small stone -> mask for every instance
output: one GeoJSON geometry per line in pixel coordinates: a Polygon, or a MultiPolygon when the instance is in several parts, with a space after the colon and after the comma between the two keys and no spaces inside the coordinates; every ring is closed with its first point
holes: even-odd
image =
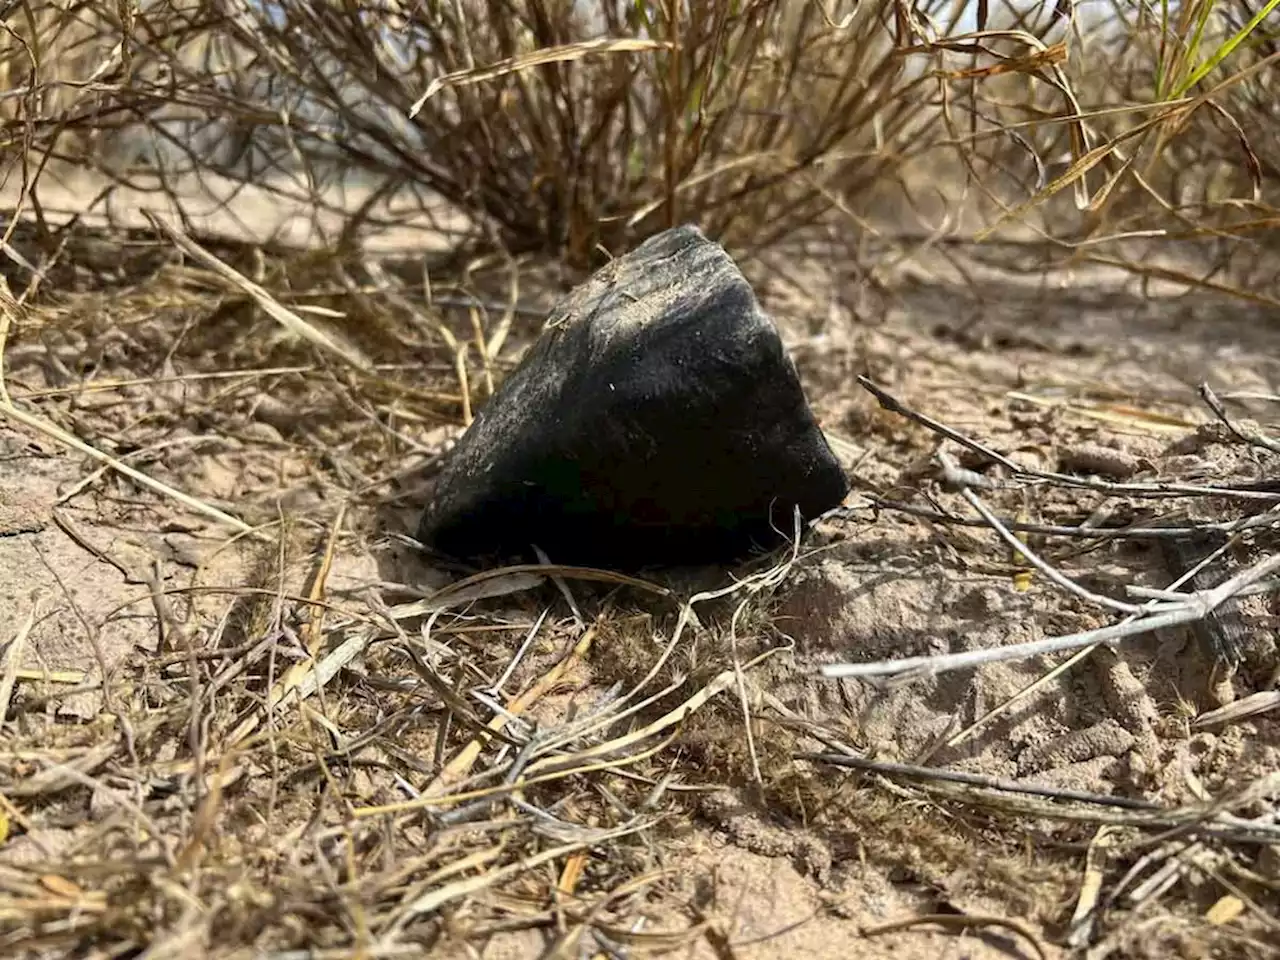
{"type": "Polygon", "coordinates": [[[1091,443],[1085,443],[1062,450],[1059,456],[1059,465],[1061,470],[1072,473],[1093,474],[1101,477],[1118,480],[1126,480],[1135,475],[1141,467],[1142,462],[1137,456],[1119,449],[1091,443]]]}
{"type": "Polygon", "coordinates": [[[808,520],[841,503],[850,485],[806,402],[795,367],[746,280],[724,250],[689,225],[661,232],[596,273],[557,304],[540,338],[445,458],[416,536],[430,550],[462,560],[533,558],[535,543],[553,562],[621,567],[729,562],[784,543],[794,533],[793,509],[808,520]]]}
{"type": "Polygon", "coordinates": [[[1026,749],[1018,759],[1018,772],[1023,776],[1104,757],[1115,758],[1123,756],[1134,746],[1135,737],[1112,718],[1108,718],[1088,728],[1073,731],[1044,743],[1034,745],[1026,749]]]}
{"type": "Polygon", "coordinates": [[[289,404],[272,396],[264,394],[258,398],[254,406],[253,415],[260,421],[275,429],[282,437],[295,431],[306,415],[298,406],[289,404]]]}
{"type": "Polygon", "coordinates": [[[1263,845],[1257,853],[1256,864],[1259,873],[1270,879],[1280,881],[1280,844],[1263,845]]]}
{"type": "Polygon", "coordinates": [[[242,432],[244,437],[251,441],[266,445],[279,445],[284,441],[281,432],[275,427],[263,420],[257,420],[245,424],[242,432]]]}

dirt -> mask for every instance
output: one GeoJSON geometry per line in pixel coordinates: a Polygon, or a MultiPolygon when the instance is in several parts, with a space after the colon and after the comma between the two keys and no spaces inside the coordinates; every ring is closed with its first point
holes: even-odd
{"type": "MultiPolygon", "coordinates": [[[[1033,658],[891,684],[821,679],[818,665],[1002,646],[1104,626],[1111,614],[1034,576],[1027,587],[1009,550],[986,529],[938,524],[868,505],[867,495],[968,514],[964,501],[934,485],[935,435],[881,408],[853,379],[863,373],[908,405],[1033,467],[1191,481],[1265,475],[1275,458],[1228,442],[1194,393],[1202,379],[1220,392],[1280,393],[1280,317],[1207,296],[1138,295],[1119,273],[1079,270],[1045,290],[1022,282],[1014,270],[970,264],[982,296],[926,254],[897,276],[872,319],[851,310],[842,278],[813,269],[803,284],[760,282],[825,427],[840,439],[858,485],[846,517],[825,522],[770,606],[746,653],[785,647],[749,675],[756,709],[773,699],[795,715],[835,730],[869,757],[1180,805],[1280,772],[1280,717],[1268,713],[1215,729],[1191,731],[1194,716],[1275,684],[1275,602],[1264,595],[1238,604],[1255,640],[1237,669],[1226,672],[1187,630],[1171,630],[1097,651],[973,733],[952,739],[1045,673],[1059,658],[1033,658]]],[[[226,332],[192,330],[193,310],[160,306],[128,328],[80,317],[63,329],[13,330],[6,358],[7,386],[22,404],[207,504],[261,525],[286,515],[307,545],[286,559],[24,427],[0,425],[0,643],[9,643],[34,611],[8,716],[22,737],[109,724],[130,704],[181,705],[181,691],[165,681],[185,626],[225,615],[225,590],[306,591],[338,503],[349,497],[348,538],[341,539],[327,589],[337,605],[379,589],[391,603],[448,583],[451,572],[424,568],[395,543],[387,518],[413,516],[413,502],[386,503],[407,460],[445,448],[458,423],[388,418],[385,399],[317,399],[305,377],[165,381],[164,377],[294,360],[299,351],[287,342],[265,357],[249,353],[273,328],[261,318],[221,317],[226,332]],[[89,378],[141,381],[111,390],[81,390],[89,378]],[[382,443],[403,462],[377,462],[367,450],[382,443]]],[[[901,798],[906,788],[769,755],[829,802],[807,819],[803,797],[791,805],[760,803],[744,763],[731,790],[707,792],[698,758],[725,755],[693,729],[678,805],[685,827],[666,838],[650,864],[678,874],[638,932],[687,929],[691,910],[710,925],[689,956],[1035,957],[1028,940],[1009,928],[940,922],[870,935],[878,925],[924,915],[1010,917],[1043,942],[1059,938],[1079,888],[1078,871],[1043,868],[1044,898],[1026,885],[1038,865],[1019,848],[1031,835],[990,838],[993,825],[916,794],[910,802],[953,821],[957,836],[914,845],[888,812],[879,828],[850,811],[882,788],[901,798]],[[989,841],[991,858],[966,861],[958,837],[989,841]]],[[[30,805],[30,825],[5,842],[0,858],[8,866],[69,856],[120,808],[109,791],[125,787],[110,765],[78,768],[95,789],[30,805]]],[[[1033,539],[1066,572],[1099,593],[1122,598],[1127,584],[1163,587],[1176,578],[1153,549],[1127,544],[1081,553],[1033,539]]],[[[1144,939],[1141,925],[1112,938],[1117,955],[1208,956],[1196,917],[1215,897],[1187,879],[1164,933],[1144,939]]],[[[999,513],[1061,524],[1082,522],[1108,498],[1047,488],[1027,499],[1000,489],[984,493],[999,513]]],[[[537,716],[551,725],[634,668],[634,651],[597,654],[537,716]]],[[[515,601],[491,614],[493,656],[519,644],[528,613],[515,601]]],[[[536,956],[549,932],[494,933],[481,957],[536,956]]],[[[535,676],[563,652],[558,633],[534,648],[519,677],[535,676]]],[[[301,833],[315,810],[303,795],[278,798],[286,820],[301,833]]],[[[1232,408],[1274,430],[1277,407],[1254,398],[1232,408]]],[[[7,782],[35,774],[29,759],[0,750],[7,782]]],[[[783,751],[790,742],[755,724],[762,752],[783,751]]],[[[133,758],[164,779],[173,756],[133,758]]],[[[1091,830],[1049,832],[1081,850],[1091,830]]],[[[561,601],[551,620],[566,631],[572,615],[561,601]]],[[[1266,542],[1253,542],[1237,562],[1259,556],[1266,542]]],[[[1276,883],[1274,857],[1256,862],[1276,883]]],[[[1260,936],[1244,916],[1240,937],[1260,936]]]]}

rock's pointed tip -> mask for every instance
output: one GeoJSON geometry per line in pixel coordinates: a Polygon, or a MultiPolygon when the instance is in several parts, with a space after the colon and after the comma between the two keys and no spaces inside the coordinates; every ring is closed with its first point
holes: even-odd
{"type": "Polygon", "coordinates": [[[723,247],[716,241],[708,238],[700,226],[692,222],[687,222],[663,229],[652,234],[631,250],[621,255],[618,259],[629,258],[643,258],[659,247],[673,250],[700,246],[712,248],[727,257],[723,247]]]}

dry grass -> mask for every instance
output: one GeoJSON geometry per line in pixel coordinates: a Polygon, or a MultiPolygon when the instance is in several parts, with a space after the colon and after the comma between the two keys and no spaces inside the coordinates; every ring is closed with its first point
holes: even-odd
{"type": "MultiPolygon", "coordinates": [[[[860,7],[835,25],[816,4],[793,5],[767,0],[737,5],[698,4],[673,19],[666,4],[461,3],[436,5],[428,16],[381,4],[322,7],[288,1],[226,12],[216,5],[164,5],[131,23],[132,42],[116,52],[110,28],[99,26],[96,64],[81,44],[86,27],[77,14],[28,29],[51,57],[66,50],[94,76],[62,127],[34,131],[37,151],[79,162],[85,135],[103,147],[91,158],[125,180],[141,175],[127,169],[143,155],[160,182],[215,172],[315,202],[336,184],[372,183],[375,191],[417,194],[419,213],[436,196],[470,216],[481,234],[514,254],[543,250],[579,265],[694,214],[710,233],[742,249],[765,248],[811,224],[842,199],[857,199],[928,145],[940,114],[919,108],[936,82],[894,49],[894,32],[882,22],[889,8],[860,7]]],[[[8,69],[20,83],[30,79],[16,48],[8,69]]]]}
{"type": "Polygon", "coordinates": [[[433,217],[441,200],[467,217],[463,232],[515,255],[538,250],[582,267],[668,224],[694,219],[741,257],[765,252],[821,223],[844,235],[867,232],[866,218],[887,202],[901,209],[955,203],[959,185],[999,223],[1002,210],[1017,219],[1055,192],[1070,194],[1038,227],[1067,250],[1111,251],[1113,238],[1175,239],[1223,230],[1242,243],[1264,227],[1275,199],[1271,163],[1274,35],[1258,28],[1216,66],[1213,54],[1253,19],[1247,2],[1200,0],[1164,17],[1121,6],[1104,16],[1059,5],[895,4],[694,4],[672,19],[670,3],[448,3],[419,14],[392,4],[325,6],[286,1],[258,6],[178,3],[112,9],[13,4],[10,43],[0,65],[9,83],[5,145],[11,175],[29,186],[44,163],[64,161],[161,195],[214,175],[292,198],[316,210],[334,207],[333,192],[358,182],[370,188],[368,203],[330,243],[348,244],[389,217],[385,201],[395,196],[398,216],[433,217]],[[960,184],[932,182],[925,174],[959,156],[970,176],[960,184]]]}
{"type": "MultiPolygon", "coordinates": [[[[739,256],[786,270],[787,257],[816,256],[873,272],[876,258],[992,235],[1038,246],[1031,272],[1055,260],[1098,262],[1275,307],[1280,295],[1267,241],[1278,221],[1276,34],[1265,24],[1215,66],[1212,56],[1261,9],[1247,0],[1185,3],[1168,23],[1123,4],[1096,20],[1064,3],[1017,13],[980,3],[674,3],[448,2],[60,4],[0,1],[0,172],[10,204],[1,247],[0,348],[46,358],[57,384],[0,378],[0,421],[96,460],[85,486],[157,496],[131,520],[155,530],[177,511],[205,517],[251,564],[225,579],[199,568],[188,582],[118,559],[132,583],[128,612],[154,621],[158,646],[143,659],[60,678],[18,671],[18,655],[45,605],[0,628],[8,653],[0,683],[0,833],[67,837],[30,863],[0,865],[0,950],[11,956],[409,956],[530,929],[550,932],[558,951],[658,952],[725,938],[666,857],[703,794],[730,784],[782,818],[825,832],[838,852],[986,894],[1057,938],[1131,944],[1130,915],[1106,898],[1169,825],[873,777],[840,781],[805,753],[855,753],[847,732],[805,722],[773,698],[759,671],[787,642],[770,614],[800,558],[788,555],[732,585],[633,582],[607,572],[535,567],[494,571],[429,590],[407,575],[387,537],[451,434],[468,422],[537,329],[538,297],[666,224],[694,220],[739,256]],[[255,419],[270,419],[281,487],[312,485],[313,498],[283,503],[269,483],[240,500],[192,494],[173,444],[243,437],[255,419]],[[240,244],[196,228],[192,209],[251,188],[341,223],[311,251],[240,244]],[[69,225],[46,209],[42,178],[72,170],[101,188],[76,214],[106,210],[111,193],[135,188],[176,213],[145,234],[69,225]],[[369,255],[367,237],[405,221],[448,239],[445,263],[369,255]],[[77,726],[53,718],[68,690],[100,696],[96,717],[77,726]],[[372,555],[380,562],[335,586],[335,569],[372,555]],[[1119,846],[1102,881],[1098,845],[1119,846]],[[1201,239],[1209,256],[1174,256],[1201,239]],[[1088,912],[1085,891],[1116,914],[1088,912]]],[[[1274,889],[1240,866],[1257,845],[1209,830],[1207,815],[1179,821],[1197,848],[1162,846],[1145,867],[1194,862],[1248,915],[1245,933],[1173,909],[1179,942],[1248,954],[1277,926],[1274,889]]]]}

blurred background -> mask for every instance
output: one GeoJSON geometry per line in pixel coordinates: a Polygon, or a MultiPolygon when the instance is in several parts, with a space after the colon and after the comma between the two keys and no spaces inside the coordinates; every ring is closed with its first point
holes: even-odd
{"type": "MultiPolygon", "coordinates": [[[[541,252],[582,268],[672,222],[695,221],[742,258],[762,258],[823,237],[823,257],[884,256],[866,242],[999,237],[1044,241],[1049,256],[1117,261],[1142,271],[1154,256],[1177,259],[1193,248],[1220,268],[1245,269],[1273,238],[1280,128],[1275,90],[1279,17],[1265,0],[1057,2],[651,2],[449,1],[47,3],[4,0],[5,43],[0,49],[1,188],[12,217],[26,223],[69,216],[133,224],[141,204],[220,229],[285,230],[284,237],[328,244],[437,245],[442,234],[512,255],[541,252]]],[[[1231,273],[1223,282],[1271,300],[1276,274],[1231,273]]]]}

